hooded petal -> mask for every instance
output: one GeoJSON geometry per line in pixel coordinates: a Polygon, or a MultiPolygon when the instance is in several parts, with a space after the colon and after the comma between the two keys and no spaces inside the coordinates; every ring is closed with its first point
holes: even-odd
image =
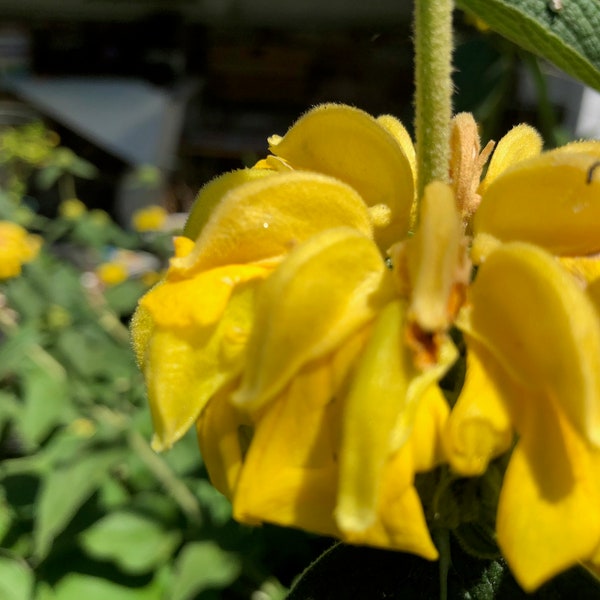
{"type": "Polygon", "coordinates": [[[555,575],[585,559],[591,558],[600,540],[600,523],[598,477],[598,457],[570,426],[547,396],[526,396],[515,400],[514,404],[518,411],[517,426],[522,435],[512,455],[504,480],[499,501],[497,521],[497,535],[500,548],[518,582],[529,593],[555,575]]]}
{"type": "Polygon", "coordinates": [[[232,188],[213,211],[200,233],[193,251],[185,257],[172,259],[171,266],[173,273],[183,277],[195,272],[229,264],[241,264],[281,258],[295,246],[314,234],[325,229],[343,226],[354,228],[366,236],[372,236],[371,222],[367,206],[355,190],[338,180],[314,173],[300,172],[289,172],[261,178],[232,188]]]}
{"type": "Polygon", "coordinates": [[[308,112],[289,129],[285,136],[272,138],[270,148],[272,153],[285,160],[294,168],[315,171],[335,177],[351,185],[361,196],[369,206],[384,205],[391,210],[391,219],[388,225],[377,230],[375,235],[380,246],[385,249],[408,233],[414,196],[413,174],[410,161],[396,135],[388,131],[389,123],[384,126],[365,112],[349,106],[332,104],[324,104],[308,112]]]}
{"type": "Polygon", "coordinates": [[[482,201],[472,223],[475,234],[486,233],[504,242],[513,241],[532,242],[558,255],[584,255],[600,251],[600,171],[596,171],[599,159],[590,154],[571,152],[549,152],[517,164],[493,180],[482,195],[482,201]]]}
{"type": "Polygon", "coordinates": [[[593,444],[600,447],[600,324],[592,304],[570,275],[558,263],[554,258],[535,246],[517,242],[503,245],[491,253],[479,270],[469,293],[470,310],[462,312],[459,326],[483,345],[492,353],[512,378],[526,389],[549,394],[577,429],[593,444]]]}
{"type": "Polygon", "coordinates": [[[265,283],[258,298],[256,321],[248,351],[248,360],[241,385],[233,400],[252,411],[263,405],[281,391],[304,364],[331,352],[353,333],[372,320],[381,306],[392,293],[389,274],[375,244],[368,238],[353,229],[340,228],[323,231],[295,249],[265,283]]]}
{"type": "MultiPolygon", "coordinates": [[[[475,476],[483,474],[486,470],[490,460],[509,449],[513,439],[513,430],[509,411],[504,401],[502,385],[508,383],[501,378],[497,379],[490,372],[493,364],[485,350],[473,341],[469,341],[468,348],[465,380],[459,397],[450,414],[444,436],[444,440],[447,458],[454,471],[464,476],[475,476]]],[[[506,390],[510,394],[513,390],[506,390]]]]}

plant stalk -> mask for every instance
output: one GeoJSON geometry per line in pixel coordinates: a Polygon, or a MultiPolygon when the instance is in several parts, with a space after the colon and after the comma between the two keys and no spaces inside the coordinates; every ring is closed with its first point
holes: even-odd
{"type": "Polygon", "coordinates": [[[452,55],[453,45],[452,24],[453,0],[415,0],[414,17],[415,77],[415,117],[417,172],[417,200],[421,200],[426,185],[433,181],[449,181],[450,136],[450,123],[452,115],[452,55]]]}

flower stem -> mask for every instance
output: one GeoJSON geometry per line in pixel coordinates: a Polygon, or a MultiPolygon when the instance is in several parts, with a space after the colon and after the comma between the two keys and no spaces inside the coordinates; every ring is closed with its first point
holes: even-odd
{"type": "Polygon", "coordinates": [[[421,199],[426,185],[435,180],[448,181],[450,147],[450,122],[452,115],[452,83],[451,79],[452,59],[452,13],[454,4],[453,0],[415,0],[414,19],[415,59],[415,100],[416,110],[415,125],[418,181],[417,198],[421,199]]]}

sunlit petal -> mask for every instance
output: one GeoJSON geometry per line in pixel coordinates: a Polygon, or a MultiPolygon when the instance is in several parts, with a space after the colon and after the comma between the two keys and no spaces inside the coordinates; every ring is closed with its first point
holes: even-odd
{"type": "Polygon", "coordinates": [[[229,264],[240,264],[282,257],[298,244],[319,231],[335,227],[345,226],[353,228],[367,236],[373,235],[368,208],[356,191],[340,181],[320,174],[305,172],[290,172],[262,178],[241,185],[229,191],[215,209],[199,235],[193,252],[185,258],[171,260],[171,269],[187,276],[192,272],[229,264]]]}
{"type": "Polygon", "coordinates": [[[355,230],[341,228],[328,230],[316,235],[293,251],[265,283],[258,299],[256,320],[248,352],[248,361],[240,389],[235,396],[235,401],[249,409],[256,409],[282,390],[292,376],[308,361],[326,355],[353,333],[371,320],[392,292],[390,277],[375,243],[355,230]]]}
{"type": "Polygon", "coordinates": [[[384,126],[365,112],[349,106],[333,104],[326,104],[317,107],[304,115],[290,128],[284,137],[272,139],[270,149],[273,154],[286,160],[295,168],[315,171],[336,177],[352,186],[369,206],[381,204],[390,206],[392,217],[388,226],[376,231],[376,239],[384,250],[408,232],[414,195],[413,172],[410,161],[396,135],[388,131],[389,122],[384,126]]]}
{"type": "Polygon", "coordinates": [[[230,191],[247,182],[253,181],[268,176],[273,175],[273,171],[263,168],[254,168],[252,169],[240,169],[225,173],[217,177],[210,181],[201,188],[195,200],[185,225],[183,232],[185,236],[195,241],[208,221],[216,207],[226,194],[230,191]]]}
{"type": "Polygon", "coordinates": [[[534,243],[556,254],[563,255],[584,255],[600,251],[600,172],[597,168],[598,159],[589,154],[568,152],[558,153],[549,152],[517,164],[500,175],[489,185],[483,194],[480,206],[474,218],[473,227],[475,233],[487,233],[504,242],[513,241],[524,241],[534,243]]]}
{"type": "Polygon", "coordinates": [[[496,146],[488,167],[485,177],[479,186],[478,193],[482,195],[493,181],[511,166],[540,154],[543,146],[543,141],[537,130],[526,124],[521,124],[514,127],[505,135],[500,140],[496,146]]]}

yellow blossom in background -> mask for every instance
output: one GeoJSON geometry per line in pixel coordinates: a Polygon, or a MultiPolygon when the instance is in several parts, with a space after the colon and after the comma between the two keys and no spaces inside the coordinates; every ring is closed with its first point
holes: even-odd
{"type": "Polygon", "coordinates": [[[400,549],[434,560],[439,554],[431,538],[428,511],[443,522],[443,507],[423,506],[414,479],[444,463],[456,477],[483,476],[494,458],[512,451],[498,501],[496,540],[518,582],[530,592],[556,574],[582,561],[600,569],[600,483],[600,332],[596,257],[600,250],[600,176],[595,171],[600,154],[598,143],[578,143],[545,153],[538,132],[524,124],[513,129],[496,144],[482,147],[472,115],[457,115],[454,120],[448,184],[435,182],[426,187],[416,227],[413,204],[416,175],[413,144],[401,124],[390,115],[374,118],[355,108],[328,104],[309,111],[284,135],[269,138],[271,154],[253,168],[225,174],[206,185],[199,194],[166,276],[140,301],[132,329],[137,358],[146,379],[158,450],[170,447],[195,423],[204,460],[214,485],[232,500],[234,517],[245,523],[273,522],[335,536],[348,542],[400,549]],[[466,361],[466,375],[456,401],[445,398],[439,383],[455,361],[466,361]],[[459,331],[467,350],[460,358],[449,331],[459,331]]]}
{"type": "Polygon", "coordinates": [[[76,198],[72,198],[64,200],[59,204],[58,211],[59,215],[64,218],[68,220],[76,220],[84,214],[86,213],[87,209],[86,205],[83,202],[76,198]]]}
{"type": "Polygon", "coordinates": [[[159,230],[162,228],[166,221],[168,214],[165,208],[156,204],[155,206],[149,206],[135,211],[132,217],[132,223],[135,230],[140,232],[155,231],[159,230]]]}
{"type": "Polygon", "coordinates": [[[35,258],[39,252],[42,242],[41,238],[36,235],[30,234],[21,226],[11,222],[5,221],[0,221],[0,279],[6,279],[20,275],[23,264],[29,262],[35,258]]]}
{"type": "Polygon", "coordinates": [[[126,280],[129,275],[126,267],[122,263],[116,262],[106,262],[99,265],[96,269],[96,274],[101,282],[105,285],[110,286],[116,285],[126,280]]]}

